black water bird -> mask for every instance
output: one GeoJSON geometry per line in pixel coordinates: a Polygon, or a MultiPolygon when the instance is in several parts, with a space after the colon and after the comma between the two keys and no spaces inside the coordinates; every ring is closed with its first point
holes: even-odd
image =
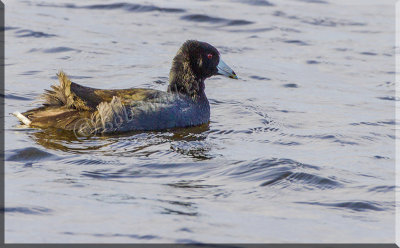
{"type": "Polygon", "coordinates": [[[237,80],[235,72],[223,62],[217,49],[208,43],[193,40],[189,40],[184,43],[178,51],[172,62],[169,78],[168,91],[163,91],[137,88],[109,90],[87,87],[71,82],[64,72],[57,73],[60,84],[51,86],[53,90],[47,90],[42,96],[44,101],[41,107],[22,113],[17,112],[13,113],[26,125],[33,127],[48,128],[50,127],[76,131],[82,134],[98,132],[105,133],[120,131],[143,130],[160,130],[178,127],[186,127],[199,125],[210,122],[210,107],[205,92],[205,79],[215,75],[223,75],[237,80]]]}

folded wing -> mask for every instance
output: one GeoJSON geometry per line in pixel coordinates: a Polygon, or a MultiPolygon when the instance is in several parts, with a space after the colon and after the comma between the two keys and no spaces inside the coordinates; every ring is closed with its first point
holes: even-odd
{"type": "Polygon", "coordinates": [[[109,90],[98,89],[84,86],[71,82],[64,72],[57,73],[60,85],[51,85],[52,90],[47,90],[42,96],[43,101],[43,106],[26,112],[22,114],[31,121],[30,125],[45,128],[52,127],[72,130],[76,122],[83,118],[88,118],[97,113],[99,104],[103,102],[111,102],[114,97],[118,97],[122,105],[131,104],[137,101],[147,101],[158,97],[165,92],[151,89],[131,89],[109,90]]]}

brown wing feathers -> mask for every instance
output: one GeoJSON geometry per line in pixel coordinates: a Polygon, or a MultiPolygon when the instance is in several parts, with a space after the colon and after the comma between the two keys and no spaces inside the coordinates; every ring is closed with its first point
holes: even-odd
{"type": "Polygon", "coordinates": [[[83,118],[89,118],[97,112],[97,106],[103,102],[111,102],[115,96],[123,104],[128,104],[134,101],[144,101],[156,98],[160,93],[159,91],[150,89],[131,89],[109,90],[102,90],[84,86],[71,82],[65,73],[61,71],[57,74],[60,84],[58,85],[52,85],[50,90],[46,90],[41,97],[44,101],[42,107],[30,110],[21,114],[30,120],[24,122],[24,119],[16,113],[14,114],[24,123],[31,121],[30,126],[35,126],[44,128],[49,127],[53,127],[71,130],[76,122],[83,118]]]}
{"type": "Polygon", "coordinates": [[[68,108],[71,108],[79,110],[90,110],[90,107],[86,105],[86,102],[84,101],[71,91],[71,84],[73,84],[64,72],[60,71],[57,75],[60,83],[60,85],[53,85],[50,87],[54,90],[48,90],[41,96],[44,100],[43,106],[64,106],[68,108]]]}

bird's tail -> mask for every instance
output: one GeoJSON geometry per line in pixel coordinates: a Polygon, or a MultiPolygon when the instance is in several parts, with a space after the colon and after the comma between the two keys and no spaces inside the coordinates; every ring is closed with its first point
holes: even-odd
{"type": "Polygon", "coordinates": [[[28,126],[31,124],[31,120],[30,120],[25,116],[20,113],[21,112],[16,111],[12,114],[15,116],[23,123],[28,126]]]}

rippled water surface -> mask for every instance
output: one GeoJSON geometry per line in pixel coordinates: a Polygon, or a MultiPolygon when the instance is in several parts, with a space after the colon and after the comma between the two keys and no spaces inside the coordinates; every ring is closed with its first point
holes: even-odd
{"type": "Polygon", "coordinates": [[[395,128],[394,45],[394,3],[390,1],[345,1],[318,0],[146,1],[129,2],[113,1],[6,1],[6,82],[5,86],[6,118],[5,184],[6,242],[317,242],[394,242],[395,189],[395,128]],[[232,80],[218,76],[206,81],[206,91],[211,107],[211,120],[208,125],[160,132],[137,132],[118,135],[75,138],[73,133],[56,130],[41,130],[24,127],[9,113],[26,110],[41,105],[38,96],[56,80],[55,73],[62,68],[76,83],[99,88],[145,87],[166,90],[171,60],[182,43],[188,39],[196,39],[208,42],[218,48],[224,60],[238,75],[241,80],[232,80]]]}

